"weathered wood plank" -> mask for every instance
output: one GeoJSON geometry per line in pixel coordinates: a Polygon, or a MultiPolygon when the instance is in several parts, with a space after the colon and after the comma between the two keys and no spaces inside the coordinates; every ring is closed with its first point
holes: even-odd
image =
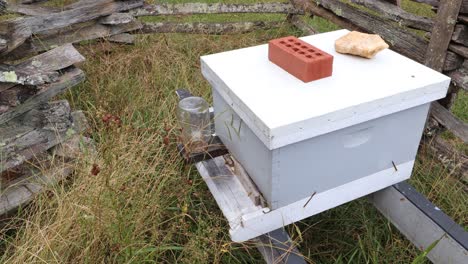
{"type": "Polygon", "coordinates": [[[17,69],[13,66],[0,65],[0,83],[14,84],[31,85],[41,85],[47,83],[55,82],[58,78],[58,72],[52,71],[42,71],[42,70],[34,72],[25,71],[17,69]]]}
{"type": "Polygon", "coordinates": [[[437,102],[433,102],[431,105],[431,113],[435,120],[452,132],[456,136],[466,143],[468,142],[468,125],[457,118],[448,110],[442,106],[437,102]]]}
{"type": "Polygon", "coordinates": [[[46,35],[39,35],[27,41],[12,52],[8,54],[7,58],[11,59],[20,58],[27,54],[32,54],[51,49],[52,48],[58,45],[62,45],[66,43],[77,43],[83,41],[109,37],[115,35],[127,32],[133,31],[137,33],[143,26],[140,21],[133,21],[129,23],[114,25],[103,25],[98,23],[92,22],[88,24],[77,27],[68,28],[53,32],[46,35]]]}
{"type": "Polygon", "coordinates": [[[312,14],[323,18],[339,26],[350,30],[365,31],[363,28],[357,26],[350,21],[341,17],[330,11],[320,6],[316,3],[312,1],[296,0],[290,0],[291,3],[297,8],[305,11],[312,14]]]}
{"type": "MultiPolygon", "coordinates": [[[[18,64],[14,65],[14,69],[18,70],[22,72],[30,73],[45,72],[51,72],[60,70],[68,67],[80,62],[84,61],[85,59],[71,44],[68,44],[55,48],[49,51],[28,59],[18,64]]],[[[0,93],[14,86],[14,84],[0,83],[0,93]]]]}
{"type": "Polygon", "coordinates": [[[265,3],[243,4],[208,3],[186,3],[178,4],[162,3],[150,5],[148,4],[140,8],[137,8],[129,11],[130,14],[136,16],[174,15],[192,14],[237,13],[272,13],[295,14],[303,14],[302,10],[294,8],[290,3],[265,3]]]}
{"type": "Polygon", "coordinates": [[[288,21],[297,28],[301,30],[304,34],[308,35],[312,35],[318,33],[318,31],[311,26],[306,23],[297,15],[292,15],[288,17],[288,21]]]}
{"type": "Polygon", "coordinates": [[[32,34],[36,34],[52,30],[66,27],[71,25],[96,19],[102,16],[104,16],[138,7],[143,5],[143,0],[130,0],[124,1],[104,0],[94,1],[94,2],[79,6],[73,9],[51,14],[21,18],[3,22],[0,22],[0,33],[7,36],[7,48],[2,51],[3,54],[8,53],[15,49],[18,46],[26,41],[32,34]]]}
{"type": "Polygon", "coordinates": [[[464,14],[468,13],[468,0],[463,0],[462,5],[460,11],[460,13],[466,13],[464,14]]]}
{"type": "Polygon", "coordinates": [[[468,59],[468,47],[461,45],[452,43],[452,44],[449,45],[449,50],[450,50],[460,55],[466,59],[468,59]]]}
{"type": "Polygon", "coordinates": [[[60,12],[60,8],[51,7],[47,7],[36,5],[13,4],[12,4],[10,4],[6,9],[10,12],[31,16],[49,15],[48,14],[60,12]]]}
{"type": "Polygon", "coordinates": [[[446,51],[445,60],[443,64],[442,70],[445,71],[449,71],[454,70],[458,68],[463,64],[464,60],[465,59],[461,56],[455,53],[450,51],[446,51]]]}
{"type": "Polygon", "coordinates": [[[63,100],[46,104],[40,107],[28,115],[13,120],[0,126],[0,154],[2,158],[0,161],[0,172],[15,167],[32,158],[36,155],[62,142],[77,132],[72,130],[72,124],[70,107],[67,101],[63,100]],[[31,119],[35,119],[35,122],[30,122],[31,119]]]}
{"type": "Polygon", "coordinates": [[[434,24],[432,20],[427,18],[418,16],[408,12],[400,8],[393,3],[386,2],[379,0],[351,0],[351,2],[357,3],[374,10],[378,11],[380,15],[386,18],[390,19],[399,23],[400,25],[405,26],[412,28],[419,29],[427,31],[431,31],[434,24]]]}
{"type": "Polygon", "coordinates": [[[276,21],[268,22],[259,21],[255,22],[236,22],[214,23],[204,23],[200,22],[186,23],[166,22],[144,23],[142,28],[140,32],[144,34],[151,33],[179,33],[202,34],[234,34],[245,33],[260,29],[269,29],[280,26],[283,22],[276,21]]]}
{"type": "Polygon", "coordinates": [[[465,15],[459,14],[458,19],[459,22],[466,24],[468,24],[468,15],[465,15]]]}
{"type": "Polygon", "coordinates": [[[112,25],[127,24],[133,21],[135,21],[135,18],[131,15],[127,13],[115,13],[108,16],[99,19],[99,23],[103,24],[104,25],[112,25]]]}
{"type": "Polygon", "coordinates": [[[135,40],[135,35],[127,33],[120,33],[122,34],[113,35],[107,38],[108,41],[116,43],[127,44],[134,44],[135,40]]]}
{"type": "MultiPolygon", "coordinates": [[[[360,10],[350,5],[337,0],[328,0],[326,1],[319,1],[320,5],[331,11],[338,16],[346,19],[361,28],[363,28],[370,32],[378,34],[388,42],[392,49],[408,57],[420,62],[424,61],[427,42],[420,37],[401,27],[397,26],[391,21],[360,10]]],[[[304,9],[314,13],[316,6],[312,1],[302,0],[292,0],[296,7],[302,6],[304,9]]]]}
{"type": "MultiPolygon", "coordinates": [[[[6,111],[0,114],[0,125],[5,123],[22,114],[46,102],[51,98],[76,85],[84,80],[85,76],[83,72],[79,69],[73,67],[67,70],[64,74],[60,76],[59,80],[57,82],[41,86],[38,87],[39,91],[25,100],[19,105],[15,107],[12,107],[6,111]]],[[[21,98],[17,99],[20,100],[21,98]]]]}
{"type": "Polygon", "coordinates": [[[465,90],[466,91],[468,91],[468,69],[464,67],[449,73],[447,75],[452,78],[452,82],[457,86],[465,90]]]}
{"type": "Polygon", "coordinates": [[[43,191],[44,189],[57,183],[67,178],[73,171],[73,167],[71,163],[67,162],[49,160],[51,161],[45,161],[35,164],[28,164],[24,163],[18,167],[25,173],[20,178],[11,183],[0,191],[0,216],[4,216],[14,212],[19,208],[26,205],[34,199],[36,195],[43,191]]]}
{"type": "Polygon", "coordinates": [[[468,46],[468,25],[461,24],[457,24],[454,29],[452,37],[452,40],[457,43],[463,44],[464,46],[468,46]]]}
{"type": "Polygon", "coordinates": [[[432,30],[431,34],[431,38],[426,52],[425,65],[437,71],[442,71],[443,69],[446,53],[449,45],[456,21],[460,8],[462,0],[455,0],[451,1],[444,1],[439,7],[435,21],[435,24],[432,30]]]}

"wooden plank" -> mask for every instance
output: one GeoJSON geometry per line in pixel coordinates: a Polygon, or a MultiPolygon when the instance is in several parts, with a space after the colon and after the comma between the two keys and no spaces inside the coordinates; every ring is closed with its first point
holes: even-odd
{"type": "Polygon", "coordinates": [[[466,91],[468,91],[468,69],[464,67],[449,73],[447,75],[452,78],[452,82],[457,86],[465,90],[466,91]]]}
{"type": "Polygon", "coordinates": [[[446,51],[445,56],[445,58],[442,69],[444,71],[449,71],[454,70],[458,68],[463,64],[464,60],[465,59],[461,56],[455,53],[450,51],[446,51]]]}
{"type": "Polygon", "coordinates": [[[13,66],[0,65],[0,83],[15,84],[30,85],[34,86],[37,85],[41,85],[47,83],[55,82],[58,78],[58,72],[52,71],[47,71],[39,70],[35,72],[24,71],[17,69],[13,66]]]}
{"type": "MultiPolygon", "coordinates": [[[[60,75],[59,81],[55,83],[49,84],[43,86],[39,86],[39,92],[32,95],[19,105],[8,110],[0,114],[0,125],[5,123],[22,114],[46,102],[53,97],[74,86],[83,81],[85,76],[83,72],[78,69],[73,67],[65,72],[61,77],[60,75]]],[[[20,89],[21,87],[17,88],[20,89]]]]}
{"type": "Polygon", "coordinates": [[[236,175],[245,190],[252,201],[256,206],[266,207],[267,205],[266,201],[260,192],[256,185],[249,176],[248,174],[242,166],[233,156],[229,155],[224,155],[225,163],[234,175],[236,175]]]}
{"type": "Polygon", "coordinates": [[[93,21],[88,24],[75,27],[67,28],[44,35],[44,34],[39,35],[34,38],[30,39],[6,56],[6,58],[11,59],[20,58],[28,54],[38,53],[52,48],[58,45],[62,45],[68,43],[76,43],[87,40],[91,40],[101,38],[105,38],[127,32],[134,31],[136,32],[144,26],[138,21],[134,21],[125,24],[111,25],[102,25],[93,21]]]}
{"type": "Polygon", "coordinates": [[[431,105],[431,113],[435,120],[445,127],[451,132],[462,140],[466,143],[468,142],[468,125],[457,118],[448,110],[442,106],[437,102],[433,102],[431,105]]]}
{"type": "Polygon", "coordinates": [[[288,21],[293,25],[300,30],[306,35],[312,35],[318,33],[318,31],[311,26],[306,23],[302,20],[300,16],[296,15],[292,15],[288,17],[288,21]]]}
{"type": "Polygon", "coordinates": [[[237,176],[233,174],[225,164],[225,159],[221,156],[213,159],[200,162],[196,164],[197,169],[210,190],[223,214],[226,218],[231,228],[241,227],[243,225],[242,220],[242,215],[251,212],[255,212],[263,209],[259,206],[256,206],[247,194],[237,176]]]}
{"type": "Polygon", "coordinates": [[[426,52],[425,65],[437,71],[442,71],[443,69],[447,49],[450,42],[451,38],[460,8],[462,0],[455,0],[451,1],[444,1],[439,7],[435,20],[435,24],[432,30],[431,34],[431,38],[426,52]]]}
{"type": "MultiPolygon", "coordinates": [[[[63,69],[80,62],[84,61],[85,59],[71,44],[67,44],[60,47],[55,48],[49,51],[34,57],[27,59],[20,63],[14,65],[13,70],[17,70],[24,73],[29,74],[35,74],[43,72],[54,72],[63,69]]],[[[0,83],[0,93],[14,86],[14,84],[6,83],[0,83]]]]}
{"type": "Polygon", "coordinates": [[[334,13],[325,8],[321,7],[312,1],[294,0],[289,1],[297,8],[303,10],[307,12],[321,17],[339,26],[350,30],[365,31],[365,30],[357,26],[349,21],[338,16],[334,13]]]}
{"type": "MultiPolygon", "coordinates": [[[[10,186],[4,187],[0,194],[0,216],[4,216],[12,213],[21,207],[24,207],[34,199],[36,195],[43,191],[46,187],[51,186],[71,175],[73,171],[71,164],[61,162],[49,162],[52,164],[47,164],[47,168],[40,170],[34,165],[28,164],[23,164],[24,170],[28,172],[19,179],[15,180],[10,186]]],[[[43,166],[43,164],[37,164],[37,166],[43,166]]]]}
{"type": "Polygon", "coordinates": [[[261,29],[265,30],[280,26],[284,22],[276,21],[266,22],[260,21],[255,22],[236,22],[214,23],[207,23],[197,22],[187,23],[167,22],[143,23],[143,28],[139,31],[135,33],[141,33],[145,34],[152,33],[179,33],[202,34],[236,34],[245,33],[261,29]]]}
{"type": "Polygon", "coordinates": [[[99,23],[105,25],[113,25],[126,24],[135,21],[135,18],[131,15],[127,13],[115,13],[108,16],[99,19],[99,23]]]}
{"type": "Polygon", "coordinates": [[[434,23],[431,19],[415,15],[404,10],[395,5],[395,2],[391,3],[380,0],[351,0],[351,2],[359,4],[379,12],[379,14],[386,18],[394,21],[399,23],[399,25],[422,30],[427,31],[431,31],[434,23]]]}
{"type": "Polygon", "coordinates": [[[452,42],[449,46],[449,50],[450,50],[460,55],[466,59],[468,59],[468,47],[466,47],[466,46],[453,43],[452,42]]]}
{"type": "Polygon", "coordinates": [[[468,12],[468,0],[463,0],[462,5],[460,10],[460,14],[461,13],[467,14],[468,12]]]}
{"type": "Polygon", "coordinates": [[[299,9],[294,8],[290,3],[280,3],[265,3],[243,4],[210,3],[189,3],[173,4],[169,3],[147,4],[140,8],[137,8],[129,11],[130,14],[134,16],[144,16],[167,15],[203,14],[242,13],[272,13],[295,14],[303,14],[303,12],[299,9]]]}
{"type": "Polygon", "coordinates": [[[7,9],[9,12],[21,14],[31,16],[47,15],[47,14],[60,12],[60,9],[55,7],[47,7],[36,5],[13,4],[12,4],[8,5],[7,9]]]}
{"type": "Polygon", "coordinates": [[[458,19],[459,22],[466,24],[468,24],[468,15],[459,14],[458,19]]]}
{"type": "MultiPolygon", "coordinates": [[[[320,5],[331,11],[338,16],[350,21],[360,28],[366,29],[367,32],[378,34],[388,42],[392,49],[402,54],[419,62],[424,61],[427,44],[425,40],[418,36],[401,27],[394,25],[394,22],[388,20],[358,9],[350,5],[337,0],[328,0],[326,1],[319,1],[320,5]]],[[[315,3],[305,0],[292,0],[296,7],[302,6],[304,9],[320,16],[320,13],[314,11],[317,10],[315,3]]]]}
{"type": "Polygon", "coordinates": [[[99,0],[73,9],[51,14],[23,18],[2,22],[0,22],[0,33],[7,36],[7,48],[2,51],[3,54],[11,52],[13,50],[29,38],[32,34],[36,34],[56,29],[63,28],[78,23],[89,21],[104,16],[138,7],[143,5],[143,1],[141,0],[113,1],[115,0],[99,0]]]}
{"type": "Polygon", "coordinates": [[[108,37],[107,40],[111,42],[123,44],[134,44],[135,40],[135,35],[134,35],[127,33],[123,33],[114,35],[108,37]]]}
{"type": "Polygon", "coordinates": [[[462,44],[465,46],[468,46],[468,25],[461,24],[457,24],[455,27],[454,32],[453,30],[452,40],[457,43],[462,44]]]}
{"type": "Polygon", "coordinates": [[[0,150],[0,155],[2,158],[0,161],[0,172],[4,171],[17,166],[54,146],[64,141],[78,131],[73,131],[72,124],[70,107],[67,101],[63,100],[46,104],[24,116],[11,121],[0,126],[0,142],[2,147],[0,150]]]}
{"type": "Polygon", "coordinates": [[[370,195],[369,198],[377,209],[398,228],[400,232],[406,236],[416,247],[422,250],[427,250],[433,243],[437,243],[433,249],[428,252],[427,257],[434,263],[466,263],[467,257],[468,233],[423,196],[417,192],[407,183],[403,182],[370,195]]]}

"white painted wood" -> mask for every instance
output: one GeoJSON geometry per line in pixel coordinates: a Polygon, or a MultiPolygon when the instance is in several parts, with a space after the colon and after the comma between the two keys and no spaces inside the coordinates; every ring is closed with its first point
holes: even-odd
{"type": "Polygon", "coordinates": [[[314,192],[320,193],[368,175],[393,167],[415,159],[429,108],[429,103],[374,119],[296,143],[272,150],[268,149],[219,94],[215,88],[213,94],[213,101],[216,114],[214,118],[217,135],[229,150],[230,154],[236,158],[242,165],[263,195],[269,206],[273,210],[310,196],[314,192]]]}
{"type": "Polygon", "coordinates": [[[225,164],[225,159],[221,156],[209,160],[196,163],[197,169],[213,195],[218,205],[229,223],[230,227],[236,227],[241,225],[241,219],[242,215],[262,210],[262,207],[256,206],[239,180],[228,168],[225,164]],[[211,175],[209,174],[215,172],[215,174],[211,175]]]}
{"type": "Polygon", "coordinates": [[[268,60],[268,46],[263,45],[209,55],[201,57],[202,72],[204,76],[264,144],[271,150],[310,138],[433,101],[445,97],[450,79],[446,76],[390,50],[384,50],[370,60],[354,56],[339,54],[334,51],[334,41],[348,32],[347,29],[300,38],[334,56],[333,76],[308,83],[304,83],[268,60]]]}
{"type": "Polygon", "coordinates": [[[414,162],[414,160],[398,165],[398,172],[392,168],[381,171],[340,186],[314,195],[311,200],[309,197],[274,210],[254,205],[235,175],[226,172],[221,170],[217,173],[213,173],[212,168],[214,164],[218,167],[224,167],[224,160],[221,156],[214,159],[197,163],[196,166],[214,197],[217,203],[230,225],[230,234],[233,241],[238,242],[242,242],[248,240],[319,213],[356,199],[407,179],[410,177],[414,162]],[[211,171],[212,175],[208,172],[211,171]]]}

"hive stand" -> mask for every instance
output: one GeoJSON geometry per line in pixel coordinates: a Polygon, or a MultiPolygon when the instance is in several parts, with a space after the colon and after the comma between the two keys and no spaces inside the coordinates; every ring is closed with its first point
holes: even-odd
{"type": "MultiPolygon", "coordinates": [[[[300,207],[296,203],[274,210],[270,211],[254,184],[242,167],[233,157],[228,154],[223,156],[203,155],[209,159],[196,162],[195,166],[204,180],[229,224],[231,237],[236,243],[251,239],[257,243],[257,247],[267,263],[306,263],[292,241],[282,227],[294,222],[294,216],[283,220],[282,226],[276,227],[277,218],[296,214],[294,211],[310,207],[310,210],[301,210],[312,215],[321,212],[320,208],[314,208],[314,199],[321,199],[313,193],[300,207]]],[[[468,233],[460,226],[406,182],[402,182],[368,195],[368,198],[378,210],[408,238],[414,245],[423,250],[433,247],[426,255],[433,263],[468,263],[468,233]]],[[[179,100],[192,95],[184,90],[177,90],[179,100]]],[[[343,204],[335,200],[336,206],[343,204]]],[[[406,169],[400,166],[396,171],[406,169]]],[[[322,198],[326,199],[326,195],[322,198]]]]}

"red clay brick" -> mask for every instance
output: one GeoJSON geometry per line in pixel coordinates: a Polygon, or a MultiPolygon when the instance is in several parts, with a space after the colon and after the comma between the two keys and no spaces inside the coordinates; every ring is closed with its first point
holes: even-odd
{"type": "Polygon", "coordinates": [[[291,74],[304,82],[308,82],[331,76],[332,74],[333,56],[293,36],[285,37],[269,41],[269,47],[268,56],[270,61],[276,64],[291,74]]]}

